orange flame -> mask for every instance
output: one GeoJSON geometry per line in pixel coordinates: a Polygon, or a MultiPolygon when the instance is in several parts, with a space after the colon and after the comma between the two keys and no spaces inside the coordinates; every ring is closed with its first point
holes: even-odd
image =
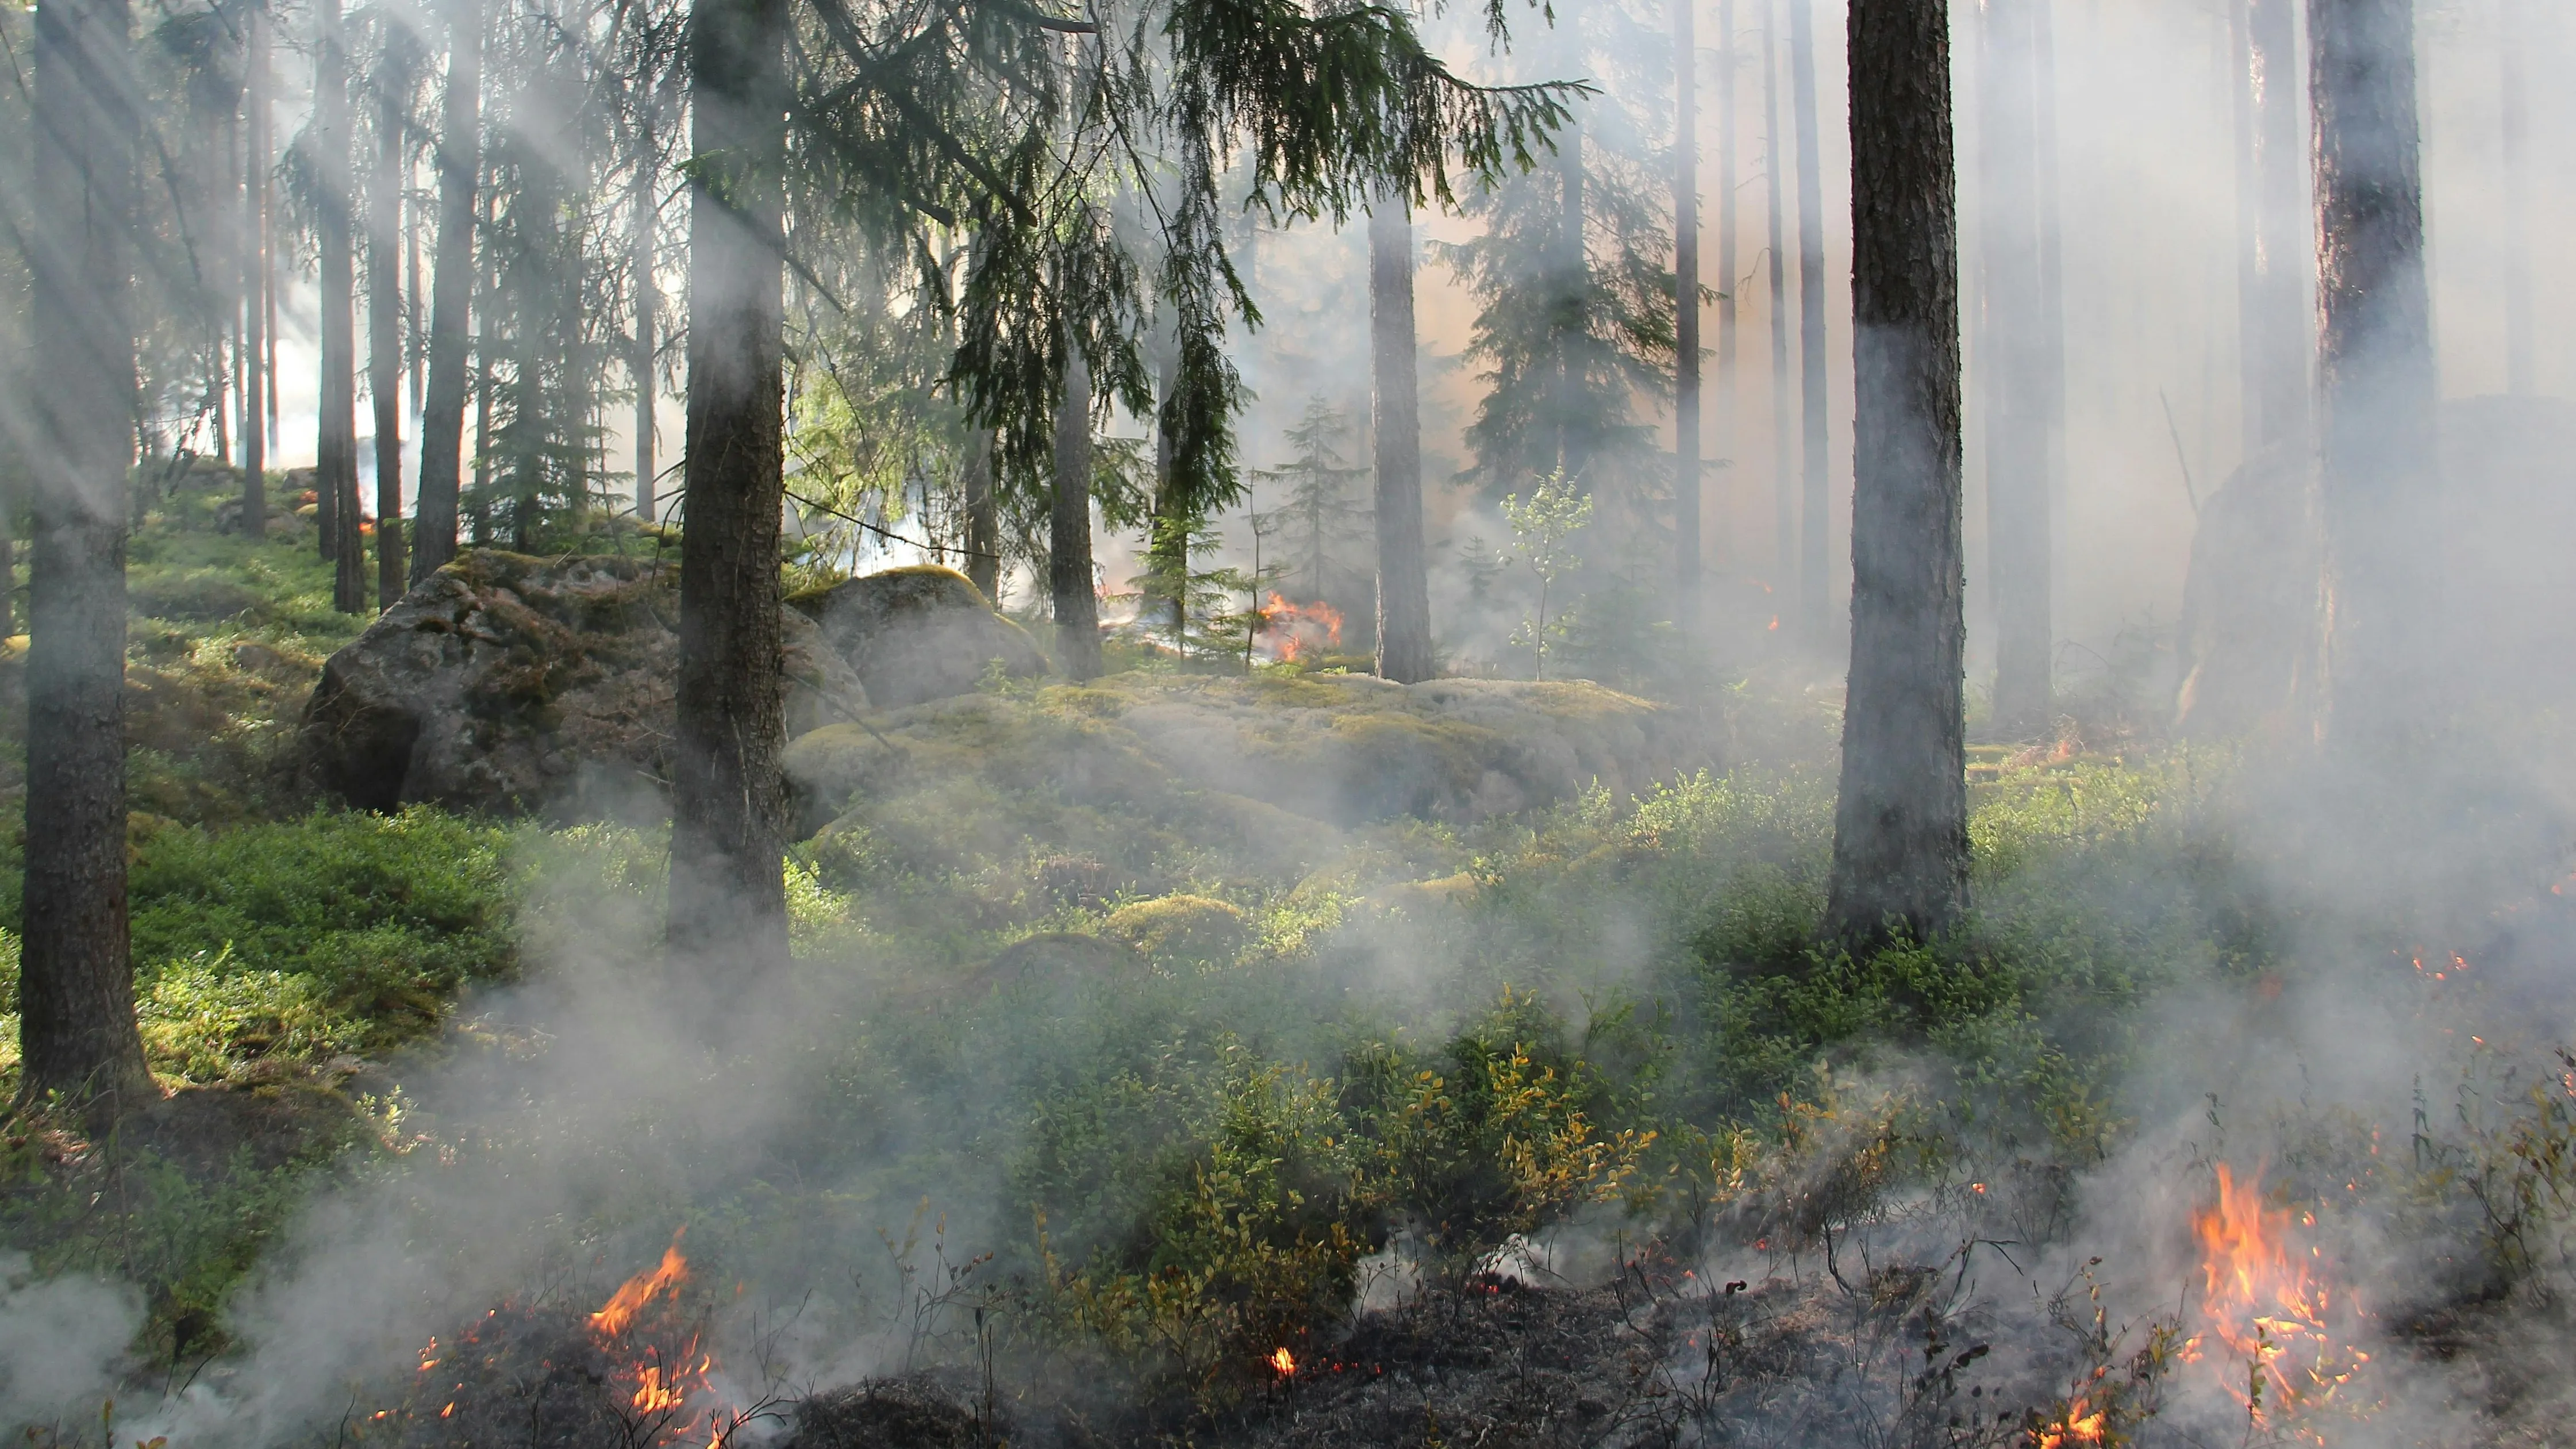
{"type": "Polygon", "coordinates": [[[1276,1349],[1269,1359],[1270,1365],[1278,1375],[1284,1378],[1292,1376],[1296,1370],[1296,1363],[1290,1350],[1283,1346],[1276,1349]]]}
{"type": "Polygon", "coordinates": [[[639,1273],[626,1281],[600,1310],[590,1316],[594,1331],[607,1339],[622,1335],[643,1307],[655,1297],[685,1281],[687,1265],[679,1246],[686,1229],[684,1224],[675,1233],[658,1266],[648,1272],[639,1273]]]}
{"type": "Polygon", "coordinates": [[[1270,591],[1261,613],[1262,623],[1259,633],[1272,639],[1278,660],[1294,661],[1300,658],[1313,643],[1316,630],[1320,629],[1329,648],[1341,645],[1344,614],[1322,600],[1306,604],[1292,603],[1275,591],[1270,591]]]}
{"type": "Polygon", "coordinates": [[[2088,1414],[2086,1397],[2079,1395],[2068,1404],[2063,1415],[2055,1422],[2030,1432],[2035,1449],[2065,1449],[2071,1445],[2098,1444],[2102,1442],[2106,1415],[2102,1408],[2093,1408],[2088,1414]]]}
{"type": "MultiPolygon", "coordinates": [[[[2323,1405],[2368,1364],[2368,1354],[2337,1341],[2328,1322],[2334,1308],[2332,1290],[2308,1264],[2293,1256],[2286,1242],[2291,1212],[2266,1205],[2259,1192],[2259,1174],[2240,1187],[2226,1164],[2216,1167],[2218,1196],[2215,1205],[2192,1213],[2193,1232],[2203,1251],[2207,1332],[2185,1342],[2184,1359],[2198,1361],[2206,1338],[2215,1338],[2246,1371],[2240,1383],[2230,1371],[2228,1388],[2257,1423],[2274,1423],[2323,1405]]],[[[2321,1258],[2321,1250],[2310,1248],[2311,1259],[2321,1258]]]]}

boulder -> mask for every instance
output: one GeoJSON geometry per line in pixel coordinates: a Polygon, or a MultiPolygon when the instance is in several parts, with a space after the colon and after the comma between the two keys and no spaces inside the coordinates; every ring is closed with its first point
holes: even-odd
{"type": "MultiPolygon", "coordinates": [[[[361,808],[385,809],[423,800],[459,809],[597,814],[669,779],[677,660],[678,564],[649,557],[601,556],[541,559],[494,550],[470,550],[418,586],[326,663],[300,726],[301,761],[314,785],[361,808]]],[[[865,710],[865,688],[804,615],[781,609],[789,735],[865,710]]]]}
{"type": "Polygon", "coordinates": [[[887,570],[796,595],[789,602],[818,624],[831,646],[858,673],[876,707],[893,709],[974,692],[997,660],[1005,676],[1023,678],[1044,675],[1050,669],[1045,654],[1018,624],[998,614],[977,587],[961,573],[932,564],[887,570]]]}
{"type": "MultiPolygon", "coordinates": [[[[2565,606],[2566,559],[2576,552],[2576,407],[2551,398],[2482,397],[2445,402],[2440,413],[2444,538],[2426,541],[2448,585],[2435,631],[2449,689],[2465,705],[2507,709],[2556,708],[2576,702],[2565,660],[2576,656],[2576,613],[2565,606]]],[[[2177,699],[2177,723],[2188,736],[2211,737],[2292,731],[2314,704],[2323,602],[2316,468],[2306,447],[2277,446],[2249,459],[2203,506],[2192,549],[2179,631],[2182,682],[2177,699]]]]}

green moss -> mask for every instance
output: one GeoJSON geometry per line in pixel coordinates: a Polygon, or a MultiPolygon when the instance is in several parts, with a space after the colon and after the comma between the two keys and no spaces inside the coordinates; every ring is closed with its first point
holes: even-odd
{"type": "Polygon", "coordinates": [[[1247,933],[1246,913],[1238,906],[1200,895],[1182,894],[1129,904],[1111,913],[1102,925],[1103,934],[1127,943],[1155,961],[1194,964],[1221,964],[1231,961],[1243,944],[1247,933]]]}

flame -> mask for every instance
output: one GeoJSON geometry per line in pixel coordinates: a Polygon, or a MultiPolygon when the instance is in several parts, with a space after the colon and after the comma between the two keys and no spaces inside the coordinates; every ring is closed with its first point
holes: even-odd
{"type": "Polygon", "coordinates": [[[671,1373],[653,1362],[637,1365],[638,1386],[631,1398],[632,1407],[642,1416],[678,1409],[693,1381],[701,1380],[711,1364],[711,1358],[702,1356],[694,1367],[671,1373]]]}
{"type": "Polygon", "coordinates": [[[593,1329],[604,1338],[613,1338],[623,1334],[643,1307],[658,1295],[686,1281],[686,1262],[679,1245],[686,1228],[684,1224],[675,1233],[658,1266],[628,1279],[602,1308],[590,1316],[593,1329]]]}
{"type": "Polygon", "coordinates": [[[2058,1420],[2042,1428],[2031,1431],[2032,1444],[2038,1449],[2064,1449],[2070,1445],[2098,1444],[2102,1442],[2106,1415],[2103,1409],[2096,1407],[2087,1412],[2087,1400],[2082,1394],[2070,1401],[2058,1420]]]}
{"type": "MultiPolygon", "coordinates": [[[[2368,1354],[2336,1340],[2330,1321],[2335,1307],[2333,1290],[2309,1264],[2293,1257],[2287,1244],[2290,1210],[2266,1205],[2259,1192],[2259,1173],[2240,1187],[2227,1164],[2217,1165],[2217,1203],[2192,1214],[2192,1228],[2203,1253],[2207,1331],[2185,1341],[2185,1361],[2200,1360],[2206,1340],[2213,1339],[2246,1368],[2241,1380],[2230,1369],[2228,1387],[2256,1424],[2272,1424],[2324,1405],[2368,1363],[2368,1354]]],[[[2306,1214],[2302,1223],[2313,1227],[2314,1214],[2306,1214]]]]}
{"type": "Polygon", "coordinates": [[[1270,639],[1278,661],[1299,660],[1315,642],[1315,632],[1321,630],[1328,648],[1341,645],[1344,614],[1322,600],[1304,604],[1291,603],[1276,591],[1270,591],[1260,614],[1262,622],[1258,633],[1270,639]]]}
{"type": "Polygon", "coordinates": [[[1296,1370],[1296,1362],[1290,1350],[1283,1346],[1276,1349],[1269,1359],[1269,1363],[1276,1373],[1283,1378],[1293,1376],[1296,1370]]]}

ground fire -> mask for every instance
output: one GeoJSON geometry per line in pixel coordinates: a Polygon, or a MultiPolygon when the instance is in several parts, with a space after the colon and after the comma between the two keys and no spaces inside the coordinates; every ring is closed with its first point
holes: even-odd
{"type": "MultiPolygon", "coordinates": [[[[2250,1423],[2312,1442],[2324,1442],[2312,1418],[2338,1399],[2369,1362],[2369,1355],[2350,1343],[2349,1320],[2358,1315],[2348,1296],[2328,1283],[2321,1248],[2308,1246],[2304,1261],[2289,1241],[2292,1211],[2267,1205],[2260,1190],[2260,1174],[2239,1185],[2227,1164],[2216,1167],[2217,1202],[2192,1214],[2193,1233],[2203,1255],[2203,1329],[2184,1343],[2183,1358],[2215,1367],[2229,1393],[2244,1407],[2250,1423]]],[[[2314,1226],[2314,1214],[2301,1214],[2302,1226],[2314,1226]]]]}

